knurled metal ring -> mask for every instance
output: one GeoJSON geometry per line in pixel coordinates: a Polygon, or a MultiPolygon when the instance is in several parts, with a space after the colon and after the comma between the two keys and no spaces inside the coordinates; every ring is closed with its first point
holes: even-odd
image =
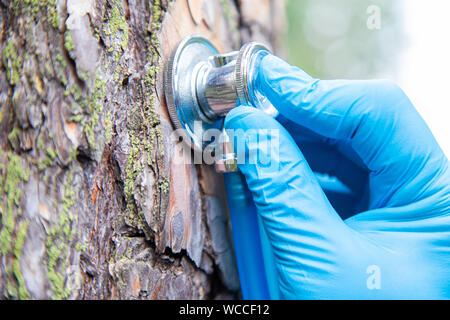
{"type": "Polygon", "coordinates": [[[235,78],[235,82],[237,94],[240,103],[250,102],[250,96],[248,90],[248,82],[249,84],[248,74],[251,61],[251,57],[258,51],[263,50],[270,52],[270,50],[264,45],[260,43],[256,42],[251,42],[244,45],[241,49],[238,56],[236,61],[235,78]]]}

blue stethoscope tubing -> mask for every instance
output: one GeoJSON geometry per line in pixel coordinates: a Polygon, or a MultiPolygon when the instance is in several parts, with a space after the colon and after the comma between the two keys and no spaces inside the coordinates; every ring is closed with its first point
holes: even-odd
{"type": "Polygon", "coordinates": [[[246,183],[244,176],[239,172],[232,172],[224,174],[226,192],[231,221],[235,252],[242,294],[243,299],[248,300],[260,300],[279,299],[278,273],[274,263],[272,247],[259,216],[250,191],[246,183]]]}

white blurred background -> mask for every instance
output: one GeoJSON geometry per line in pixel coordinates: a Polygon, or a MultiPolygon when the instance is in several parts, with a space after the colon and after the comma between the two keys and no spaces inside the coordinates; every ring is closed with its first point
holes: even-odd
{"type": "Polygon", "coordinates": [[[396,78],[429,126],[447,156],[450,157],[450,16],[450,0],[402,0],[402,11],[404,23],[404,28],[408,42],[401,54],[398,72],[396,78]]]}
{"type": "Polygon", "coordinates": [[[288,61],[301,67],[313,76],[326,79],[339,78],[388,78],[397,82],[408,95],[432,131],[446,155],[450,158],[450,0],[289,0],[287,7],[288,26],[285,39],[288,61]],[[379,9],[380,28],[368,27],[368,21],[373,22],[373,10],[367,9],[374,6],[379,9]]]}

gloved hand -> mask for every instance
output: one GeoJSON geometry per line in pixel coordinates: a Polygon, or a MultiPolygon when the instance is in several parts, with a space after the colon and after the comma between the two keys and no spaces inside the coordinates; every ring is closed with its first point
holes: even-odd
{"type": "Polygon", "coordinates": [[[262,91],[282,115],[276,120],[253,107],[241,106],[234,109],[226,116],[225,129],[243,130],[248,133],[234,136],[234,143],[238,158],[247,155],[247,161],[239,166],[247,181],[272,246],[278,271],[282,299],[435,299],[450,298],[450,176],[449,163],[428,128],[407,97],[398,86],[388,81],[325,81],[314,79],[300,69],[289,65],[275,56],[267,55],[262,61],[258,71],[257,82],[262,91]],[[310,165],[318,171],[336,177],[351,190],[356,191],[360,212],[345,220],[341,219],[323,192],[310,165]],[[275,143],[279,138],[279,154],[266,154],[275,149],[263,148],[254,141],[259,129],[268,129],[258,136],[275,143]],[[259,159],[268,157],[273,161],[269,165],[259,159]]]}

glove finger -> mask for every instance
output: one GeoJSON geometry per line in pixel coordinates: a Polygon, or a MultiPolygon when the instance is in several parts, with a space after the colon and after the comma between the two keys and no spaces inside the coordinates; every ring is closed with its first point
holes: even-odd
{"type": "Polygon", "coordinates": [[[343,240],[343,234],[347,232],[348,228],[329,203],[301,152],[288,132],[275,120],[261,111],[254,108],[241,106],[232,110],[225,119],[225,127],[232,141],[238,157],[238,167],[244,175],[257,207],[265,229],[272,244],[277,263],[283,265],[283,268],[300,270],[302,266],[311,268],[324,269],[329,267],[336,254],[337,249],[343,240]],[[265,159],[270,159],[270,163],[266,163],[265,159]],[[244,163],[242,154],[246,155],[244,163]]]}
{"type": "MultiPolygon", "coordinates": [[[[295,122],[288,119],[281,114],[275,119],[286,129],[296,142],[309,161],[304,146],[309,145],[319,145],[324,148],[328,148],[331,150],[335,150],[341,154],[345,158],[352,162],[361,170],[369,170],[352,148],[348,140],[338,140],[323,136],[295,122]]],[[[329,161],[328,167],[336,167],[336,161],[333,162],[334,159],[328,159],[323,155],[326,158],[321,161],[329,161]]],[[[313,163],[309,162],[312,167],[313,163]]],[[[328,173],[334,174],[332,171],[328,173]]]]}
{"type": "Polygon", "coordinates": [[[318,144],[305,142],[297,143],[298,147],[299,147],[313,172],[331,177],[336,177],[346,186],[354,192],[360,192],[368,182],[368,175],[367,171],[357,166],[354,162],[350,160],[344,155],[338,151],[336,147],[324,144],[318,144]]]}
{"type": "Polygon", "coordinates": [[[346,141],[341,141],[328,138],[321,136],[302,126],[289,120],[280,114],[276,119],[290,134],[302,152],[305,158],[318,179],[319,183],[327,196],[332,205],[342,218],[347,217],[367,209],[367,200],[364,196],[367,191],[368,177],[368,170],[352,149],[348,147],[346,141]],[[351,196],[352,201],[348,201],[348,196],[351,196]]]}
{"type": "Polygon", "coordinates": [[[442,173],[442,168],[447,166],[447,160],[425,123],[401,89],[390,81],[351,81],[341,80],[325,81],[314,79],[298,68],[291,66],[275,56],[267,55],[261,62],[258,76],[259,86],[271,102],[287,118],[325,137],[347,142],[370,171],[371,183],[370,207],[375,208],[387,206],[401,206],[428,197],[439,191],[443,187],[438,183],[429,183],[437,180],[442,173]]]}

